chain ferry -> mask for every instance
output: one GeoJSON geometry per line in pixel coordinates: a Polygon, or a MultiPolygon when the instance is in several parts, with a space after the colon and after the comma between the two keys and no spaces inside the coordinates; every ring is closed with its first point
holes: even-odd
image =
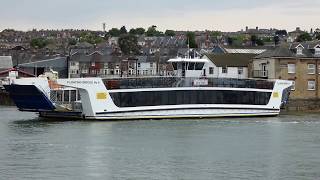
{"type": "Polygon", "coordinates": [[[82,78],[60,79],[49,79],[46,77],[28,78],[11,80],[10,84],[4,86],[20,111],[38,112],[41,117],[110,120],[150,119],[193,118],[230,117],[257,116],[275,116],[279,114],[281,108],[288,100],[292,82],[285,80],[238,79],[228,78],[215,78],[205,76],[205,72],[209,62],[205,59],[172,59],[168,61],[174,66],[175,76],[157,77],[134,77],[112,78],[82,78]]]}

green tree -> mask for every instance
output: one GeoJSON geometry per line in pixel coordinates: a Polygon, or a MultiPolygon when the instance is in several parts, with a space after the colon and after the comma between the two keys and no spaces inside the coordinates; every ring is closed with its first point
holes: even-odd
{"type": "Polygon", "coordinates": [[[129,30],[129,34],[136,35],[137,33],[136,29],[133,28],[129,30]]]}
{"type": "Polygon", "coordinates": [[[108,33],[111,37],[119,37],[120,33],[120,30],[117,28],[113,28],[109,30],[108,33]]]}
{"type": "Polygon", "coordinates": [[[231,37],[227,37],[227,41],[229,46],[232,46],[233,44],[234,39],[231,37]]]}
{"type": "Polygon", "coordinates": [[[256,35],[251,35],[250,39],[252,46],[255,46],[257,43],[257,39],[258,39],[256,35]]]}
{"type": "Polygon", "coordinates": [[[136,29],[136,34],[141,35],[143,35],[145,33],[145,29],[141,27],[137,28],[136,29]]]}
{"type": "Polygon", "coordinates": [[[49,44],[49,41],[43,38],[34,38],[36,39],[32,39],[30,43],[30,46],[36,49],[41,49],[45,47],[49,44]]]}
{"type": "Polygon", "coordinates": [[[175,34],[174,30],[166,30],[165,33],[166,36],[175,36],[175,34]]]}
{"type": "Polygon", "coordinates": [[[256,41],[256,44],[259,46],[264,46],[264,41],[262,39],[258,38],[256,41]]]}
{"type": "Polygon", "coordinates": [[[157,28],[157,26],[153,25],[150,27],[149,27],[145,34],[147,34],[145,35],[150,37],[153,36],[162,36],[163,34],[163,32],[159,31],[155,28],[157,28]]]}
{"type": "Polygon", "coordinates": [[[288,34],[286,30],[277,30],[275,33],[276,35],[281,36],[287,36],[287,34],[288,34]]]}
{"type": "Polygon", "coordinates": [[[309,33],[306,32],[298,36],[296,41],[299,42],[311,41],[312,39],[312,38],[309,33]]]}
{"type": "Polygon", "coordinates": [[[122,52],[126,55],[138,54],[140,49],[140,47],[138,45],[138,41],[136,36],[131,34],[124,34],[119,37],[118,42],[120,48],[122,52]]]}
{"type": "Polygon", "coordinates": [[[211,33],[211,37],[216,39],[223,34],[219,31],[214,31],[211,33]]]}
{"type": "Polygon", "coordinates": [[[188,44],[190,48],[197,48],[198,47],[196,43],[195,37],[195,33],[193,32],[187,32],[186,37],[187,35],[187,42],[186,40],[187,46],[188,44]]]}
{"type": "Polygon", "coordinates": [[[277,45],[279,44],[280,40],[279,36],[277,35],[275,36],[274,37],[274,44],[277,45]]]}
{"type": "Polygon", "coordinates": [[[83,42],[87,42],[91,44],[98,44],[102,42],[103,42],[103,38],[99,36],[98,36],[95,34],[88,32],[86,33],[82,33],[80,37],[80,41],[83,42]]]}
{"type": "Polygon", "coordinates": [[[72,46],[75,45],[76,45],[77,41],[78,40],[71,38],[73,39],[69,39],[68,42],[68,44],[72,46]]]}
{"type": "Polygon", "coordinates": [[[120,34],[127,34],[128,33],[125,26],[122,26],[120,29],[120,34]]]}

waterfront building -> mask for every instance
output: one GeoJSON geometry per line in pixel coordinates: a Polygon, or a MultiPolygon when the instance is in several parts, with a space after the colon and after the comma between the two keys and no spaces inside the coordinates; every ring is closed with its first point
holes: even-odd
{"type": "Polygon", "coordinates": [[[314,42],[297,43],[293,43],[287,46],[282,46],[275,48],[277,49],[267,51],[257,56],[253,59],[252,66],[252,72],[250,73],[251,77],[257,78],[274,79],[284,79],[293,81],[294,87],[293,85],[290,99],[316,99],[320,98],[320,88],[319,84],[320,76],[320,41],[312,41],[314,42]]]}
{"type": "Polygon", "coordinates": [[[255,54],[220,54],[216,55],[214,54],[210,54],[206,53],[202,58],[202,59],[206,59],[210,61],[209,65],[206,70],[202,73],[207,77],[222,78],[237,78],[239,79],[248,78],[248,67],[251,60],[255,55],[255,54]]]}

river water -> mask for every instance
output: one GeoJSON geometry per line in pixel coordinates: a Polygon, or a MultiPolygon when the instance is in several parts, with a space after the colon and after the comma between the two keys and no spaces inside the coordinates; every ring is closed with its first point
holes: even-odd
{"type": "Polygon", "coordinates": [[[320,179],[320,121],[319,114],[290,114],[267,118],[242,118],[189,120],[131,121],[110,122],[88,121],[51,121],[40,119],[33,113],[22,113],[11,107],[0,107],[0,179],[91,179],[184,179],[188,180],[207,179],[269,179],[311,179],[309,180],[320,179]]]}

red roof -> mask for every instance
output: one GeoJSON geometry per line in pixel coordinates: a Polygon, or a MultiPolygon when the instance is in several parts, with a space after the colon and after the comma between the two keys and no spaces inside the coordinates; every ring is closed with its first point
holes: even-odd
{"type": "Polygon", "coordinates": [[[11,71],[18,71],[19,75],[21,73],[23,75],[29,77],[35,77],[35,75],[29,73],[15,68],[11,68],[0,72],[0,76],[8,73],[11,71]]]}

